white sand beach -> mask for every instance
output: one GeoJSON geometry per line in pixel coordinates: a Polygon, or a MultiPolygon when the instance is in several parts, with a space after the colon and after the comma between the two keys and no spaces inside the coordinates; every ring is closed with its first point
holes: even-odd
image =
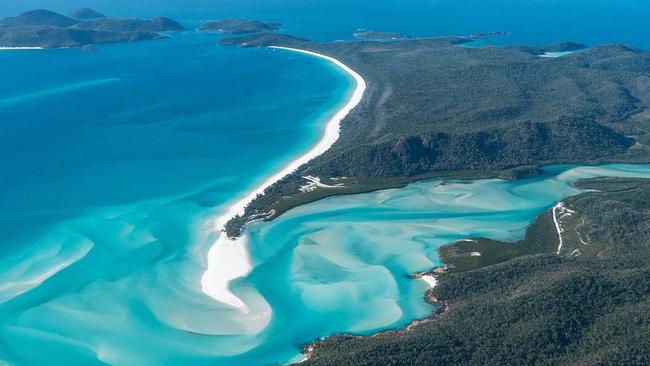
{"type": "Polygon", "coordinates": [[[437,284],[437,278],[432,275],[427,274],[420,277],[420,279],[427,283],[428,284],[430,288],[435,288],[437,284]]]}
{"type": "Polygon", "coordinates": [[[573,53],[575,53],[575,51],[558,51],[556,52],[544,52],[543,54],[539,55],[539,57],[546,58],[556,58],[572,54],[573,53]]]}
{"type": "Polygon", "coordinates": [[[0,50],[41,50],[44,48],[42,47],[0,47],[0,50]]]}
{"type": "Polygon", "coordinates": [[[263,194],[265,189],[269,187],[304,164],[328,150],[339,137],[340,129],[340,122],[347,116],[349,112],[359,104],[366,88],[365,80],[357,73],[346,65],[334,58],[310,51],[284,47],[269,47],[275,49],[301,53],[324,59],[332,63],[347,73],[355,80],[356,86],[347,103],[327,122],[323,136],[319,142],[310,150],[290,163],[280,171],[269,178],[259,186],[244,197],[236,202],[222,215],[215,220],[216,229],[222,233],[217,241],[209,249],[207,261],[207,268],[202,277],[201,281],[202,291],[216,300],[237,308],[244,312],[249,312],[248,306],[239,298],[230,291],[229,285],[232,280],[248,275],[252,268],[247,249],[247,239],[245,234],[237,238],[229,238],[225,233],[224,228],[226,223],[235,216],[244,214],[245,207],[259,195],[263,194]]]}

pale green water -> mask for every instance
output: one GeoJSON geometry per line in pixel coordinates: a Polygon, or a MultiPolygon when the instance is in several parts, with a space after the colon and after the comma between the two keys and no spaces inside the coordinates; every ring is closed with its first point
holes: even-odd
{"type": "Polygon", "coordinates": [[[269,340],[277,354],[278,346],[290,347],[311,340],[326,334],[348,332],[366,334],[381,329],[403,326],[414,319],[428,315],[432,309],[422,298],[426,287],[425,283],[407,278],[414,272],[429,270],[440,263],[437,250],[441,245],[467,237],[485,237],[501,240],[517,240],[523,237],[527,227],[534,218],[563,198],[580,193],[570,184],[579,178],[602,176],[635,177],[650,177],[650,165],[606,165],[595,167],[554,166],[546,169],[544,176],[516,181],[482,180],[467,182],[432,181],[413,184],[405,188],[359,195],[335,197],[294,209],[273,222],[252,225],[249,229],[252,254],[256,267],[250,277],[238,283],[240,287],[254,286],[270,304],[274,311],[273,323],[260,336],[269,340]]]}
{"type": "Polygon", "coordinates": [[[413,184],[408,187],[360,195],[335,197],[296,208],[272,222],[254,224],[249,228],[251,257],[255,268],[248,277],[233,282],[232,288],[252,309],[250,315],[217,303],[197,290],[207,247],[186,246],[180,251],[176,243],[210,243],[210,214],[200,205],[201,195],[108,209],[61,225],[18,257],[4,257],[0,262],[2,283],[0,317],[4,320],[0,332],[4,356],[28,364],[83,364],[158,365],[162,364],[255,365],[289,361],[299,355],[299,345],[336,332],[368,334],[378,330],[401,327],[414,319],[427,316],[433,309],[422,298],[426,285],[407,276],[440,264],[436,250],[440,245],[467,237],[485,237],[504,240],[520,239],[531,220],[563,198],[580,192],[570,185],[580,177],[609,176],[650,177],[650,165],[608,165],[596,167],[557,166],[546,169],[544,176],[516,181],[482,180],[468,182],[432,181],[413,184]],[[70,265],[32,290],[33,282],[52,268],[70,265]],[[269,325],[256,319],[268,309],[273,313],[269,325]]]}

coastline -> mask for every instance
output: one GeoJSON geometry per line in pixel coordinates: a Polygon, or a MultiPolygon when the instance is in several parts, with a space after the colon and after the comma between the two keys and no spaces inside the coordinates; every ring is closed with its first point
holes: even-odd
{"type": "Polygon", "coordinates": [[[413,273],[409,277],[414,280],[423,282],[428,286],[423,295],[424,301],[436,308],[426,317],[414,319],[408,324],[401,328],[397,329],[392,329],[376,332],[370,335],[334,334],[306,343],[301,346],[301,354],[289,361],[286,365],[295,365],[300,364],[311,359],[317,350],[328,338],[336,336],[344,336],[353,339],[361,339],[367,337],[375,337],[388,334],[399,334],[411,331],[413,328],[436,319],[443,313],[448,310],[451,305],[448,301],[440,301],[432,294],[439,281],[439,276],[443,274],[448,270],[447,265],[443,260],[443,265],[434,267],[430,271],[413,273]]]}
{"type": "Polygon", "coordinates": [[[239,298],[230,291],[229,284],[233,280],[247,275],[252,269],[247,248],[247,238],[245,234],[232,238],[225,233],[225,225],[233,218],[244,214],[246,206],[259,195],[263,195],[265,190],[309,161],[325,152],[338,140],[340,133],[340,122],[360,103],[366,88],[366,82],[359,74],[335,58],[307,50],[285,47],[272,46],[268,48],[296,52],[320,58],[330,62],[349,75],[354,79],[356,86],[346,104],[334,114],[326,124],[324,133],[319,142],[306,153],[298,157],[281,170],[273,175],[252,191],[229,207],[224,214],[215,219],[215,229],[221,233],[218,239],[209,249],[207,259],[207,268],[204,272],[201,279],[201,289],[207,295],[218,301],[234,307],[245,313],[249,311],[248,306],[239,298]]]}
{"type": "MultiPolygon", "coordinates": [[[[438,334],[445,334],[444,329],[462,324],[470,313],[492,320],[494,315],[494,304],[505,298],[510,301],[512,308],[519,308],[523,296],[539,296],[546,299],[547,290],[555,290],[565,295],[563,286],[549,276],[558,273],[558,265],[566,276],[574,275],[580,278],[586,275],[581,271],[574,271],[579,264],[591,269],[592,262],[601,259],[600,254],[621,250],[634,257],[639,254],[630,248],[613,249],[618,245],[611,241],[596,245],[596,250],[584,255],[587,259],[583,262],[565,261],[560,259],[573,257],[578,248],[569,254],[569,249],[562,253],[555,248],[554,235],[564,233],[561,220],[563,216],[575,214],[582,216],[580,222],[585,222],[585,217],[609,217],[599,216],[604,206],[594,207],[593,198],[607,207],[614,201],[628,204],[627,209],[634,211],[640,209],[633,202],[647,207],[647,200],[640,204],[644,197],[643,186],[649,184],[647,177],[633,175],[595,174],[567,180],[565,184],[573,186],[580,179],[593,180],[592,185],[586,184],[575,187],[581,192],[565,196],[554,206],[542,212],[528,225],[524,239],[516,241],[491,241],[484,238],[464,239],[439,247],[457,247],[450,257],[439,255],[443,265],[431,271],[412,274],[410,278],[437,285],[439,279],[445,282],[448,289],[443,289],[442,298],[436,298],[430,287],[425,294],[425,302],[439,306],[429,317],[414,320],[408,325],[399,329],[374,333],[370,335],[333,334],[302,345],[303,358],[299,362],[314,359],[315,365],[332,364],[342,361],[375,363],[385,346],[394,342],[400,345],[397,362],[406,363],[417,358],[417,352],[422,352],[422,346],[405,349],[404,345],[422,345],[435,334],[430,330],[437,325],[426,325],[451,309],[458,311],[449,316],[438,334]],[[505,257],[489,259],[485,262],[475,262],[471,268],[460,265],[458,259],[469,256],[476,256],[465,243],[471,243],[486,249],[496,243],[521,249],[505,257]],[[537,274],[530,276],[539,279],[534,286],[542,286],[543,290],[532,291],[530,277],[521,275],[532,268],[535,272],[542,269],[540,278],[537,274]],[[476,288],[465,289],[458,292],[449,289],[461,286],[469,279],[485,283],[476,288]],[[519,286],[491,285],[498,276],[500,281],[505,272],[511,277],[505,281],[515,281],[519,286]],[[540,238],[540,228],[547,233],[544,246],[540,247],[540,243],[534,238],[540,238]],[[484,302],[475,302],[471,296],[490,299],[484,302]],[[438,278],[448,271],[456,278],[438,278]],[[474,275],[478,269],[488,271],[478,276],[474,275]],[[478,311],[477,304],[488,311],[478,311]],[[505,287],[508,296],[504,296],[505,287]],[[414,331],[412,337],[407,334],[414,331]],[[344,358],[353,353],[349,359],[344,358]]],[[[527,325],[536,320],[540,310],[530,310],[524,319],[517,313],[515,332],[522,324],[527,325]]],[[[454,354],[458,348],[455,340],[433,352],[454,354]]],[[[620,215],[614,231],[628,228],[627,215],[620,215]]],[[[585,229],[575,224],[568,226],[567,231],[579,236],[572,241],[581,240],[579,230],[585,229]]],[[[469,338],[479,344],[484,340],[473,338],[478,334],[474,328],[469,338]]],[[[620,289],[614,286],[602,286],[607,289],[614,287],[611,296],[618,296],[620,289]]],[[[618,319],[621,309],[616,308],[610,312],[615,315],[610,319],[618,319]]],[[[620,270],[620,263],[615,263],[609,269],[615,273],[620,270]]],[[[640,224],[632,224],[633,230],[641,230],[647,233],[640,224]]],[[[582,314],[583,306],[576,306],[571,310],[582,314]]],[[[593,293],[580,293],[588,302],[593,293]]],[[[556,307],[557,301],[551,298],[548,308],[556,307]]],[[[629,241],[635,242],[640,235],[629,235],[629,241]]],[[[478,358],[469,358],[464,364],[470,364],[478,358]]],[[[563,275],[562,280],[573,284],[575,280],[567,280],[563,275]]],[[[595,317],[602,316],[596,309],[595,317]]],[[[590,243],[581,242],[588,248],[590,243]]],[[[584,283],[592,283],[590,278],[584,283]]],[[[514,317],[509,313],[506,318],[514,317]]],[[[511,349],[504,347],[506,352],[511,349]]]]}
{"type": "Polygon", "coordinates": [[[0,47],[0,50],[40,50],[44,49],[44,47],[0,47]]]}

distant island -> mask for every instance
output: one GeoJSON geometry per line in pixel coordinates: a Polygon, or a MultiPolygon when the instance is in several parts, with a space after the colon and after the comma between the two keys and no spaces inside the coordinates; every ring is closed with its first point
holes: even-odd
{"type": "Polygon", "coordinates": [[[158,17],[149,20],[135,19],[120,19],[108,18],[104,15],[94,10],[85,8],[76,11],[67,16],[43,9],[26,12],[15,17],[11,17],[0,20],[0,47],[37,47],[46,48],[77,47],[96,44],[161,39],[168,37],[159,32],[176,32],[184,29],[180,24],[170,18],[158,17]]]}
{"type": "Polygon", "coordinates": [[[358,38],[375,39],[393,40],[405,38],[403,35],[397,33],[391,32],[380,32],[369,30],[365,31],[359,31],[354,33],[353,36],[358,38]]]}
{"type": "Polygon", "coordinates": [[[229,19],[220,20],[206,23],[200,26],[198,30],[205,31],[216,31],[227,34],[235,35],[262,32],[271,32],[280,28],[281,24],[273,22],[266,22],[255,20],[229,19]]]}

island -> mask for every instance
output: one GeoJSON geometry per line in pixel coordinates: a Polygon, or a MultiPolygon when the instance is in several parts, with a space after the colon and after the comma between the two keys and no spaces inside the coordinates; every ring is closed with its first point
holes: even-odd
{"type": "Polygon", "coordinates": [[[577,43],[543,46],[512,46],[471,48],[458,46],[472,41],[467,37],[441,37],[425,39],[408,39],[389,42],[365,41],[318,43],[283,34],[262,33],[221,40],[221,44],[248,47],[280,46],[310,51],[333,57],[362,75],[368,86],[361,102],[341,123],[340,137],[329,150],[269,187],[246,207],[245,213],[229,221],[225,228],[229,236],[236,237],[247,222],[261,218],[269,220],[293,207],[334,195],[358,193],[403,186],[414,181],[431,178],[517,178],[537,174],[539,166],[558,163],[650,162],[650,116],[646,113],[650,100],[650,53],[624,45],[603,45],[555,58],[541,58],[540,54],[557,50],[578,47],[577,43]],[[319,179],[325,185],[308,190],[300,189],[311,182],[306,176],[319,179]]]}
{"type": "Polygon", "coordinates": [[[35,47],[44,48],[78,47],[95,44],[162,39],[168,37],[160,32],[176,32],[184,29],[180,24],[168,18],[159,17],[148,20],[136,19],[120,19],[106,18],[102,14],[91,9],[81,9],[73,13],[70,17],[47,10],[40,9],[26,12],[15,17],[11,17],[0,20],[0,47],[9,48],[35,47]]]}
{"type": "MultiPolygon", "coordinates": [[[[329,149],[265,187],[261,195],[258,191],[222,228],[235,248],[246,224],[258,220],[270,220],[293,207],[334,195],[352,194],[405,185],[418,180],[435,178],[464,179],[487,178],[516,179],[540,174],[542,166],[563,163],[594,164],[608,162],[650,163],[650,53],[625,45],[615,44],[590,47],[572,41],[546,46],[457,47],[473,40],[468,36],[401,40],[318,43],[284,34],[264,33],[221,40],[220,44],[244,47],[267,47],[280,52],[297,52],[328,59],[352,75],[364,95],[340,123],[340,135],[329,149]],[[564,54],[551,57],[539,57],[557,51],[564,54]]],[[[467,238],[439,249],[443,266],[411,275],[432,287],[423,296],[435,309],[428,318],[416,320],[405,328],[368,336],[336,335],[303,346],[304,365],[375,364],[425,364],[458,365],[495,364],[649,364],[646,336],[650,335],[647,276],[650,260],[650,180],[631,178],[591,178],[574,183],[586,192],[563,200],[543,213],[530,225],[524,239],[513,244],[482,238],[467,238]]]]}
{"type": "Polygon", "coordinates": [[[231,19],[226,19],[222,20],[214,21],[203,24],[199,28],[200,31],[217,31],[223,33],[232,35],[274,31],[280,28],[281,24],[273,22],[266,22],[255,20],[231,19]]]}

